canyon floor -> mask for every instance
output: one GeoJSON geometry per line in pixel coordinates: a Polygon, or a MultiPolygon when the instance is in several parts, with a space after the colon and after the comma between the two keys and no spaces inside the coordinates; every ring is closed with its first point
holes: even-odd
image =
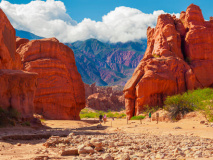
{"type": "Polygon", "coordinates": [[[188,117],[177,122],[159,122],[158,124],[154,121],[150,122],[149,119],[142,120],[142,124],[139,120],[134,120],[128,121],[128,125],[126,119],[108,119],[108,121],[100,126],[97,119],[86,119],[81,121],[61,120],[45,120],[44,122],[45,126],[41,128],[16,126],[11,128],[0,128],[0,160],[27,160],[32,159],[36,160],[55,159],[61,159],[65,160],[72,159],[119,159],[169,159],[213,159],[213,125],[210,123],[201,124],[200,122],[206,119],[200,114],[194,117],[188,117]],[[76,150],[82,154],[76,155],[76,150]],[[49,137],[53,135],[55,137],[49,137]]]}

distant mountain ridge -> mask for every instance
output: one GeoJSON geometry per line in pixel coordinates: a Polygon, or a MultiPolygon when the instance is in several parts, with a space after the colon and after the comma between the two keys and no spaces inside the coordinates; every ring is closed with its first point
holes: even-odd
{"type": "MultiPolygon", "coordinates": [[[[96,39],[89,39],[84,41],[79,41],[72,43],[64,43],[68,46],[73,50],[75,56],[76,64],[78,70],[82,77],[83,83],[91,84],[95,82],[99,86],[106,86],[119,85],[124,86],[127,81],[132,75],[136,67],[140,61],[143,57],[146,47],[147,40],[143,39],[138,42],[132,42],[120,43],[122,42],[114,43],[105,43],[100,41],[96,39]]],[[[37,39],[41,39],[44,38],[33,34],[29,32],[18,30],[16,28],[16,36],[23,38],[26,38],[30,40],[37,39]]]]}
{"type": "Polygon", "coordinates": [[[76,64],[84,82],[88,84],[94,83],[95,81],[97,85],[101,86],[122,85],[122,87],[131,76],[135,68],[143,57],[146,47],[146,43],[147,43],[146,39],[139,41],[141,42],[112,43],[105,43],[100,41],[96,39],[90,39],[83,41],[79,41],[72,43],[66,43],[74,52],[76,60],[76,64]]]}
{"type": "Polygon", "coordinates": [[[16,36],[23,38],[29,39],[30,40],[39,39],[43,39],[43,37],[38,36],[32,33],[25,31],[15,29],[16,33],[16,36]]]}

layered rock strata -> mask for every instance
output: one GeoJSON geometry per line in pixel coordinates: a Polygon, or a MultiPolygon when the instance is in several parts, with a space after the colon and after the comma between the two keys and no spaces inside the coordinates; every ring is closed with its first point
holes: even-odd
{"type": "Polygon", "coordinates": [[[21,65],[21,60],[19,55],[16,51],[16,42],[15,31],[6,16],[0,8],[0,85],[0,107],[4,109],[14,109],[19,112],[20,118],[29,119],[33,117],[33,110],[34,94],[36,89],[37,75],[36,73],[32,73],[21,71],[22,66],[21,65]]]}
{"type": "Polygon", "coordinates": [[[84,85],[82,81],[81,77],[76,68],[74,55],[71,49],[54,38],[49,38],[51,39],[33,40],[27,43],[21,45],[16,51],[21,55],[21,59],[23,63],[23,69],[30,72],[34,72],[38,73],[38,85],[35,96],[34,104],[34,108],[35,112],[44,116],[44,118],[51,119],[80,119],[79,114],[81,109],[85,108],[85,92],[84,85]]]}
{"type": "Polygon", "coordinates": [[[24,44],[29,42],[29,40],[25,38],[16,37],[16,49],[19,48],[20,45],[24,44]]]}
{"type": "Polygon", "coordinates": [[[165,99],[168,96],[180,93],[201,87],[211,87],[213,83],[212,69],[213,65],[213,21],[204,21],[204,19],[201,10],[198,6],[192,4],[187,8],[186,12],[181,12],[180,19],[179,19],[169,14],[164,14],[159,16],[155,29],[149,27],[147,30],[147,49],[143,58],[135,70],[131,79],[126,84],[124,88],[125,101],[126,113],[130,119],[133,115],[137,115],[148,105],[149,107],[156,106],[162,106],[165,99]]]}

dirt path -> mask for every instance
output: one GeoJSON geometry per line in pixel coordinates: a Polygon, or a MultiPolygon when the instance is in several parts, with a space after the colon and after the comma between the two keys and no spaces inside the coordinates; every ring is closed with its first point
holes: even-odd
{"type": "Polygon", "coordinates": [[[44,122],[46,126],[45,128],[35,129],[27,127],[21,127],[21,126],[10,128],[0,128],[0,160],[8,160],[10,159],[15,160],[25,160],[32,159],[36,157],[41,156],[51,155],[50,158],[53,159],[67,159],[67,157],[58,156],[57,152],[47,153],[48,152],[43,145],[46,141],[47,137],[52,135],[67,136],[70,132],[74,132],[77,135],[99,135],[103,134],[106,135],[110,133],[123,133],[146,134],[146,133],[160,136],[161,135],[175,135],[196,136],[213,139],[213,128],[210,123],[205,125],[206,124],[200,124],[200,120],[206,120],[202,117],[196,116],[198,117],[189,118],[181,120],[177,122],[160,122],[156,125],[156,121],[151,122],[150,123],[148,119],[144,119],[141,124],[139,120],[131,121],[127,123],[126,119],[117,119],[113,120],[109,118],[105,125],[102,123],[102,128],[97,128],[98,122],[97,120],[91,119],[80,121],[47,120],[44,122]],[[29,135],[30,140],[25,140],[29,135]],[[7,138],[9,135],[11,139],[7,138]],[[22,138],[20,140],[20,134],[22,138]],[[6,139],[3,138],[6,137],[6,139]]]}

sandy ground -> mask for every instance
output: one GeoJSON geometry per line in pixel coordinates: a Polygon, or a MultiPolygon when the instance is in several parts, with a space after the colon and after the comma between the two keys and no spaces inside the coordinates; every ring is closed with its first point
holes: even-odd
{"type": "MultiPolygon", "coordinates": [[[[147,119],[142,120],[142,124],[139,120],[132,121],[128,121],[128,125],[126,119],[114,119],[116,120],[109,119],[104,125],[102,122],[102,128],[97,128],[97,120],[91,119],[84,120],[80,121],[58,120],[47,120],[44,122],[46,127],[40,128],[34,128],[18,126],[11,128],[0,128],[0,160],[24,160],[33,159],[39,156],[43,156],[47,154],[43,145],[46,140],[48,135],[54,135],[65,136],[69,134],[70,132],[74,132],[79,135],[84,134],[100,134],[115,133],[119,132],[124,133],[149,133],[155,135],[165,135],[172,134],[179,135],[177,134],[192,136],[199,136],[205,138],[209,138],[213,139],[213,127],[209,126],[212,124],[204,125],[206,124],[200,124],[200,120],[205,120],[205,118],[201,116],[197,116],[195,117],[183,119],[177,122],[159,122],[157,125],[155,120],[151,122],[147,119]],[[25,140],[27,136],[30,136],[29,140],[25,140]],[[35,135],[40,135],[40,137],[35,137],[35,135]],[[12,136],[9,139],[8,136],[12,136]]],[[[51,153],[51,159],[67,159],[67,157],[60,157],[55,153],[51,153]]]]}

